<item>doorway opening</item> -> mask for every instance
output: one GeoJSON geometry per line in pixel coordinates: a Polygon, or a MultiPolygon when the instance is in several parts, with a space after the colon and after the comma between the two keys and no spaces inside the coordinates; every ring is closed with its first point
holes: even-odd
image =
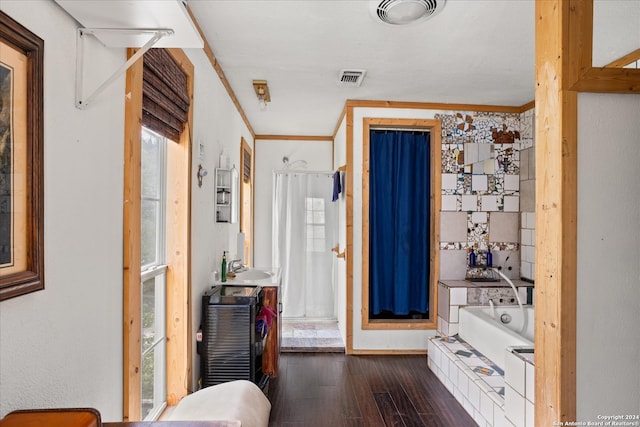
{"type": "Polygon", "coordinates": [[[440,162],[440,123],[435,120],[364,118],[363,123],[363,207],[362,278],[362,329],[435,329],[437,301],[436,285],[438,260],[437,227],[439,220],[440,162]]]}
{"type": "Polygon", "coordinates": [[[331,201],[333,181],[333,172],[310,172],[302,170],[285,169],[274,173],[273,184],[273,265],[281,267],[282,287],[283,351],[328,351],[323,349],[345,350],[338,331],[335,302],[334,255],[331,249],[337,240],[337,206],[331,201]]]}

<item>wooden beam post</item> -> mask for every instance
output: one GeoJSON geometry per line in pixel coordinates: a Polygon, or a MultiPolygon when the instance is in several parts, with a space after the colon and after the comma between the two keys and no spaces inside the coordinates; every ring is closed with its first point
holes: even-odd
{"type": "Polygon", "coordinates": [[[592,6],[592,2],[585,1],[578,5],[574,0],[536,0],[536,179],[536,200],[535,343],[536,347],[535,358],[535,413],[536,425],[551,425],[555,422],[576,420],[576,332],[577,152],[577,93],[569,89],[591,65],[591,24],[586,28],[584,20],[592,20],[587,3],[592,6]],[[581,30],[571,35],[572,28],[581,30]]]}
{"type": "MultiPolygon", "coordinates": [[[[141,154],[142,90],[143,61],[139,60],[128,69],[126,76],[126,92],[129,96],[125,100],[125,122],[123,212],[124,219],[123,242],[123,308],[124,312],[123,333],[123,421],[140,420],[141,372],[141,355],[140,351],[141,339],[140,307],[141,299],[140,287],[141,261],[140,221],[141,213],[141,206],[139,202],[141,195],[141,176],[140,172],[141,154]]],[[[129,48],[128,57],[132,56],[135,51],[129,48]]]]}

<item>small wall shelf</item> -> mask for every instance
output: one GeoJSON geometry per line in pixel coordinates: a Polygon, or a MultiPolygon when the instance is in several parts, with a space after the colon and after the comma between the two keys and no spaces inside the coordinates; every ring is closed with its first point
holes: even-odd
{"type": "Polygon", "coordinates": [[[237,203],[238,189],[238,173],[235,167],[231,169],[225,169],[217,168],[215,172],[215,198],[216,222],[221,223],[236,223],[238,219],[238,207],[237,203]]]}

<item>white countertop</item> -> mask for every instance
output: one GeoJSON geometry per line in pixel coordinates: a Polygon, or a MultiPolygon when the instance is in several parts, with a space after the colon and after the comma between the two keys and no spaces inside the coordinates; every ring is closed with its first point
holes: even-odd
{"type": "Polygon", "coordinates": [[[236,277],[227,277],[227,281],[223,282],[219,280],[215,281],[215,285],[238,286],[280,286],[281,282],[281,273],[279,268],[272,268],[269,267],[265,268],[250,268],[236,273],[236,277]],[[263,275],[260,273],[264,273],[264,277],[259,277],[263,275]]]}

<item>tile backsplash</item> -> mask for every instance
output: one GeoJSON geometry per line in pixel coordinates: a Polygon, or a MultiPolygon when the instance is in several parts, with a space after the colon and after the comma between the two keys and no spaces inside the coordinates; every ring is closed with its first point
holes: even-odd
{"type": "Polygon", "coordinates": [[[532,280],[534,280],[535,262],[535,213],[529,212],[522,212],[521,215],[521,277],[532,280]]]}
{"type": "MultiPolygon", "coordinates": [[[[462,280],[466,272],[469,247],[484,252],[490,248],[495,265],[504,267],[503,272],[510,278],[532,278],[533,262],[522,258],[521,249],[523,233],[520,212],[535,205],[531,199],[535,173],[533,146],[534,109],[522,113],[456,112],[435,115],[442,124],[442,173],[440,231],[440,279],[462,280]],[[523,149],[527,155],[521,157],[523,149]]],[[[535,231],[527,228],[526,237],[535,231]]]]}

